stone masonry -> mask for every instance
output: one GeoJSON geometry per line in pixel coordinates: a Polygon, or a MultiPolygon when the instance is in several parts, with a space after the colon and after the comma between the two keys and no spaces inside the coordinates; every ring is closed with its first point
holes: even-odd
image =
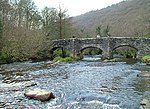
{"type": "Polygon", "coordinates": [[[50,51],[52,52],[53,51],[58,48],[63,48],[68,50],[73,54],[79,54],[81,53],[83,49],[85,49],[89,47],[95,47],[101,49],[103,51],[102,56],[103,59],[109,59],[113,58],[113,51],[117,48],[123,46],[129,46],[135,48],[138,52],[137,51],[137,56],[139,56],[139,57],[145,54],[150,54],[150,38],[137,38],[121,37],[102,37],[100,38],[73,38],[67,39],[53,40],[53,43],[50,51]]]}

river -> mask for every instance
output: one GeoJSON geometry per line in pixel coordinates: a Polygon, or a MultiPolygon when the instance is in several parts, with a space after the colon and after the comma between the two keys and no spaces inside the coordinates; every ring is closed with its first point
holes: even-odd
{"type": "Polygon", "coordinates": [[[150,67],[144,64],[139,62],[135,62],[131,63],[131,60],[126,61],[112,62],[103,62],[94,60],[92,62],[90,57],[88,61],[86,61],[87,57],[84,61],[73,62],[67,63],[57,63],[55,64],[50,61],[46,61],[34,63],[30,62],[18,63],[14,63],[0,66],[0,108],[19,109],[138,109],[140,105],[140,101],[144,98],[149,98],[150,92],[150,78],[141,78],[136,76],[142,71],[150,71],[150,67]],[[46,89],[53,92],[56,98],[51,100],[47,102],[43,102],[26,98],[24,95],[25,91],[31,89],[35,88],[39,88],[46,89]],[[38,84],[27,88],[27,84],[32,83],[30,82],[38,84]]]}

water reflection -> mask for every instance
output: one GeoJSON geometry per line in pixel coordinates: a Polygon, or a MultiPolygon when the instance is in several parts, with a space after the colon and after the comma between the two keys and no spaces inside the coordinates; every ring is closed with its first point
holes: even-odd
{"type": "Polygon", "coordinates": [[[81,60],[86,61],[100,61],[101,59],[101,55],[84,55],[83,59],[81,60]]]}

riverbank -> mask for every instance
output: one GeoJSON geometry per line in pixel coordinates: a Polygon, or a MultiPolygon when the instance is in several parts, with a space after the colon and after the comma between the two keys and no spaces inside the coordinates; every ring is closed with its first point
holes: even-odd
{"type": "Polygon", "coordinates": [[[149,64],[150,64],[150,55],[146,55],[142,57],[142,62],[149,64]]]}

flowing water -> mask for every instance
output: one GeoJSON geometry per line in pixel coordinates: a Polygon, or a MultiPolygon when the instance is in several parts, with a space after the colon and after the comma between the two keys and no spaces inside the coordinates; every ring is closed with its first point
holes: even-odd
{"type": "Polygon", "coordinates": [[[57,63],[55,64],[50,61],[33,63],[29,62],[19,63],[14,63],[0,66],[0,108],[17,109],[139,109],[140,101],[144,98],[150,98],[150,78],[140,78],[136,76],[142,71],[150,71],[150,66],[148,66],[139,62],[133,63],[132,64],[130,59],[129,61],[111,62],[89,61],[83,61],[67,63],[57,63]],[[53,92],[56,98],[51,100],[47,102],[43,102],[36,100],[29,99],[24,96],[24,91],[35,88],[39,88],[46,89],[53,92]],[[38,84],[27,88],[27,84],[32,83],[30,82],[38,84]]]}

